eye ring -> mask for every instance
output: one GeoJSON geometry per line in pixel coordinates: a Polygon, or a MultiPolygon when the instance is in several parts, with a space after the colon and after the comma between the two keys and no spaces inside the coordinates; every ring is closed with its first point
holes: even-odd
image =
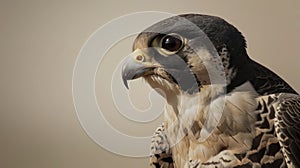
{"type": "Polygon", "coordinates": [[[175,54],[176,53],[184,46],[185,42],[183,37],[178,34],[174,33],[170,33],[162,37],[159,41],[159,46],[158,46],[163,53],[169,55],[175,54]]]}

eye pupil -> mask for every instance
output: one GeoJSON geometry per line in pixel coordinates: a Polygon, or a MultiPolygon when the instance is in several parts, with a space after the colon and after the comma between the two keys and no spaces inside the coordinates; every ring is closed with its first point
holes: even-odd
{"type": "Polygon", "coordinates": [[[181,39],[177,38],[179,37],[170,36],[172,35],[168,35],[166,36],[162,39],[161,48],[165,49],[172,52],[178,51],[181,47],[183,43],[182,43],[181,39]]]}

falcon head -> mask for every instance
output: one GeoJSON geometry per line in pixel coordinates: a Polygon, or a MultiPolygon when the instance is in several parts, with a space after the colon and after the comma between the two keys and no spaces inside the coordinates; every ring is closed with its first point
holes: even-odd
{"type": "Polygon", "coordinates": [[[178,93],[183,92],[191,95],[201,91],[204,87],[220,83],[219,79],[213,80],[218,75],[226,80],[224,87],[228,91],[244,82],[247,78],[244,72],[245,66],[249,58],[246,52],[246,43],[243,36],[236,28],[219,17],[196,14],[186,14],[168,18],[153,25],[142,32],[136,38],[133,45],[133,52],[125,59],[122,70],[122,77],[125,85],[128,89],[127,81],[141,77],[145,79],[153,88],[158,88],[166,92],[178,93]],[[244,73],[243,76],[238,74],[244,73]]]}

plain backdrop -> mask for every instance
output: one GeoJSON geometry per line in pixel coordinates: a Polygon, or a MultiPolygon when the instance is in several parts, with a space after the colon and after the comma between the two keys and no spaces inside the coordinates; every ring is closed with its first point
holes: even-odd
{"type": "MultiPolygon", "coordinates": [[[[0,168],[61,168],[140,167],[148,167],[148,158],[134,158],[119,156],[103,149],[89,138],[78,121],[72,101],[72,73],[77,55],[90,34],[102,25],[115,18],[133,12],[154,10],[178,14],[183,13],[202,13],[220,16],[236,26],[246,37],[248,44],[248,53],[254,59],[270,68],[282,77],[296,89],[300,91],[299,69],[300,23],[300,0],[274,0],[270,1],[250,0],[245,1],[235,0],[189,0],[185,1],[173,0],[153,0],[149,1],[133,0],[122,1],[112,0],[107,1],[93,0],[82,1],[76,0],[21,0],[17,1],[1,0],[0,5],[0,133],[0,168]]],[[[150,135],[162,118],[160,118],[152,123],[142,124],[133,124],[121,117],[115,111],[106,81],[110,79],[110,73],[118,61],[130,53],[133,37],[124,40],[114,47],[115,49],[108,53],[110,59],[106,59],[105,66],[99,68],[107,69],[105,74],[97,73],[96,90],[99,102],[106,111],[105,115],[112,124],[122,132],[133,135],[150,135]]],[[[147,106],[143,99],[143,92],[133,85],[132,95],[141,107],[147,106]]]]}

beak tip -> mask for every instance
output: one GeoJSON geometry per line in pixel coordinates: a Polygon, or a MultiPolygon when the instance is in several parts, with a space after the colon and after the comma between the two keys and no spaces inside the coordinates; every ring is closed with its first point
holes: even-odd
{"type": "Polygon", "coordinates": [[[123,82],[127,90],[128,89],[129,90],[128,84],[127,80],[123,80],[123,82]]]}
{"type": "Polygon", "coordinates": [[[142,63],[135,61],[131,55],[124,60],[122,67],[122,77],[123,83],[127,89],[129,89],[128,82],[128,80],[132,80],[142,76],[149,68],[145,67],[146,66],[142,63]]]}
{"type": "Polygon", "coordinates": [[[123,83],[127,89],[129,89],[128,84],[128,76],[125,76],[127,75],[123,72],[125,71],[122,71],[122,77],[123,83]]]}

